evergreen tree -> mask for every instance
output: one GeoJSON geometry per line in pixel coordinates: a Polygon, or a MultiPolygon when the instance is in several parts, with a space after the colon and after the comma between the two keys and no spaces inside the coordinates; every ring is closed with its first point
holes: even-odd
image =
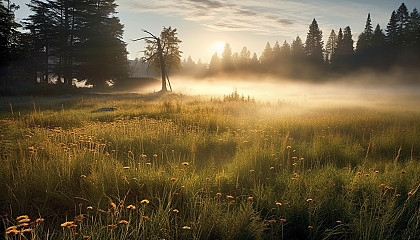
{"type": "Polygon", "coordinates": [[[291,51],[291,47],[287,42],[286,40],[285,40],[280,50],[281,54],[283,60],[285,60],[290,57],[291,51]]]}
{"type": "Polygon", "coordinates": [[[332,63],[331,62],[332,57],[335,52],[336,48],[337,48],[338,38],[334,30],[334,28],[331,32],[329,37],[325,49],[326,47],[326,60],[328,63],[332,63]]]}
{"type": "Polygon", "coordinates": [[[272,55],[273,61],[278,62],[281,60],[282,56],[281,52],[281,48],[278,41],[276,41],[272,49],[272,55]]]}
{"type": "Polygon", "coordinates": [[[217,53],[218,52],[215,52],[212,57],[210,62],[209,67],[208,69],[211,74],[213,74],[219,72],[221,69],[221,61],[217,53]]]}
{"type": "Polygon", "coordinates": [[[393,46],[397,45],[398,39],[398,22],[397,15],[395,11],[393,11],[390,18],[389,22],[386,29],[386,39],[388,44],[392,46],[393,46]]]}
{"type": "Polygon", "coordinates": [[[293,41],[291,47],[291,54],[293,58],[302,58],[304,55],[304,48],[303,43],[300,37],[298,35],[293,41]]]}
{"type": "MultiPolygon", "coordinates": [[[[80,61],[83,66],[81,77],[88,79],[88,81],[96,86],[104,86],[105,81],[110,80],[115,82],[122,79],[126,78],[128,74],[128,66],[126,45],[122,39],[123,35],[123,26],[115,15],[117,6],[114,0],[87,0],[84,6],[83,14],[86,18],[85,25],[81,34],[82,43],[80,47],[80,61]]],[[[176,29],[164,28],[161,34],[161,39],[168,49],[175,49],[170,44],[179,44],[176,40],[176,29]]],[[[167,55],[172,57],[166,58],[166,61],[177,61],[177,67],[180,68],[180,60],[176,52],[168,52],[167,55]]],[[[169,65],[174,65],[174,62],[169,65]]]]}
{"type": "Polygon", "coordinates": [[[401,47],[405,47],[408,35],[408,33],[409,27],[408,29],[409,21],[409,15],[408,10],[405,4],[403,2],[398,9],[396,13],[397,23],[397,44],[401,47]]]}
{"type": "Polygon", "coordinates": [[[260,57],[260,60],[261,64],[266,65],[267,65],[271,64],[273,57],[273,51],[269,42],[267,42],[265,48],[262,53],[260,57]]]}
{"type": "Polygon", "coordinates": [[[414,8],[410,15],[408,25],[407,24],[408,32],[408,41],[407,45],[410,47],[415,47],[420,50],[420,14],[416,8],[414,8]]]}
{"type": "Polygon", "coordinates": [[[323,62],[323,49],[322,32],[319,28],[316,19],[314,19],[309,27],[309,29],[305,43],[305,52],[311,61],[319,63],[323,62]]]}
{"type": "Polygon", "coordinates": [[[386,37],[381,28],[379,24],[378,23],[373,33],[372,40],[372,47],[377,48],[381,48],[385,46],[386,42],[386,37]]]}
{"type": "Polygon", "coordinates": [[[249,50],[244,46],[241,51],[239,55],[239,63],[242,67],[243,66],[250,64],[251,60],[251,54],[249,50]]]}
{"type": "Polygon", "coordinates": [[[8,4],[8,6],[4,6],[2,1],[0,1],[0,66],[0,94],[4,94],[6,90],[11,84],[10,79],[13,78],[13,73],[12,68],[13,62],[17,60],[20,50],[20,34],[16,29],[21,26],[15,22],[15,18],[14,11],[18,9],[18,6],[14,4],[8,4]]]}
{"type": "Polygon", "coordinates": [[[233,70],[233,63],[232,54],[232,50],[229,43],[226,43],[224,49],[222,53],[221,64],[224,71],[229,71],[233,70]]]}
{"type": "Polygon", "coordinates": [[[359,35],[356,48],[357,52],[362,52],[370,47],[372,44],[373,31],[371,22],[370,13],[369,13],[367,18],[365,28],[363,32],[359,35]]]}

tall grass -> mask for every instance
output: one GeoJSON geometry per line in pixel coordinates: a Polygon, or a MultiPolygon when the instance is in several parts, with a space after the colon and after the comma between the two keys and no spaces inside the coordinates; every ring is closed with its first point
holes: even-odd
{"type": "Polygon", "coordinates": [[[117,97],[89,97],[67,100],[44,99],[21,103],[16,99],[2,99],[15,108],[1,113],[0,138],[1,163],[0,180],[0,194],[2,222],[5,238],[60,239],[322,239],[420,239],[420,163],[420,136],[419,131],[420,113],[350,107],[314,109],[286,103],[268,104],[238,99],[230,101],[218,99],[206,100],[181,96],[158,99],[136,96],[117,97]],[[116,106],[116,111],[95,113],[91,111],[104,106],[116,106]],[[28,226],[16,219],[19,215],[28,215],[28,226]]]}

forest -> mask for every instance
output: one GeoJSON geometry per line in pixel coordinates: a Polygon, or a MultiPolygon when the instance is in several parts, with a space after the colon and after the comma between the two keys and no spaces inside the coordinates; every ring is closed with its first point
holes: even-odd
{"type": "MultiPolygon", "coordinates": [[[[16,22],[14,12],[20,7],[9,2],[1,2],[1,24],[0,41],[2,59],[0,63],[0,95],[16,95],[19,88],[32,88],[38,85],[48,89],[53,88],[44,83],[62,83],[68,86],[75,85],[75,80],[84,81],[98,90],[110,85],[116,85],[129,82],[135,74],[137,65],[141,65],[143,59],[127,60],[126,42],[122,41],[124,30],[115,10],[117,5],[114,0],[101,1],[89,0],[82,3],[68,0],[32,0],[28,6],[33,13],[21,23],[16,22]]],[[[405,72],[417,71],[420,60],[420,14],[415,7],[411,12],[403,2],[398,9],[392,12],[388,23],[384,30],[378,23],[375,27],[368,12],[364,29],[355,41],[350,26],[331,31],[325,44],[323,40],[323,33],[314,17],[305,40],[298,36],[289,44],[286,40],[282,44],[275,42],[272,47],[269,41],[260,56],[251,52],[245,47],[238,53],[233,53],[230,44],[226,43],[222,56],[213,55],[209,64],[200,61],[196,63],[189,57],[183,60],[174,73],[184,76],[203,77],[215,76],[220,73],[234,74],[241,73],[259,73],[294,79],[304,79],[308,81],[318,81],[330,76],[368,69],[373,71],[384,72],[397,68],[405,72]]],[[[411,79],[405,79],[404,81],[418,81],[411,79]]]]}

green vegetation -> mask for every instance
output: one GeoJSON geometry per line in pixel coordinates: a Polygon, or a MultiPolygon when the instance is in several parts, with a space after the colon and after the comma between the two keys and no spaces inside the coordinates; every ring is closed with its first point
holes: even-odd
{"type": "Polygon", "coordinates": [[[2,108],[0,130],[0,207],[1,223],[6,239],[273,239],[420,239],[420,113],[356,107],[314,108],[285,103],[269,104],[229,97],[207,100],[177,95],[158,96],[118,95],[74,98],[39,98],[1,99],[2,108]],[[115,106],[118,110],[107,112],[91,112],[103,106],[115,106]]]}

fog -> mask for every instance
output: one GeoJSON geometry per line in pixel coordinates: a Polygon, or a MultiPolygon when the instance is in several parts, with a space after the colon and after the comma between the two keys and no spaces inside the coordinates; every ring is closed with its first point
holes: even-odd
{"type": "MultiPolygon", "coordinates": [[[[368,73],[363,74],[343,76],[322,81],[317,83],[306,81],[301,81],[286,79],[281,79],[264,76],[220,76],[201,80],[183,77],[175,77],[171,78],[172,87],[175,93],[180,93],[184,95],[218,98],[223,99],[223,96],[228,95],[236,91],[241,96],[254,98],[258,102],[267,102],[276,103],[280,102],[303,105],[308,107],[349,106],[380,108],[384,107],[402,110],[420,111],[420,81],[415,81],[416,83],[400,80],[406,76],[389,74],[385,75],[375,75],[368,73]]],[[[160,90],[160,83],[155,85],[151,85],[138,91],[142,93],[154,92],[160,90]]]]}

